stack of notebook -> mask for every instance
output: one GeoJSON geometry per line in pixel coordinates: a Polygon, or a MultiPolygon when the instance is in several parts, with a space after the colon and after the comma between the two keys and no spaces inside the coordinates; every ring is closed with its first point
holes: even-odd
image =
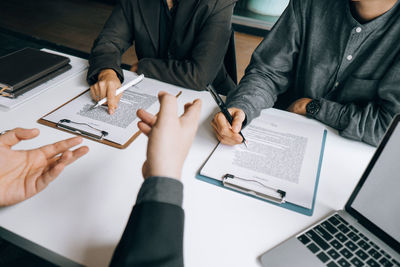
{"type": "Polygon", "coordinates": [[[2,57],[0,57],[0,95],[7,97],[14,98],[45,82],[70,69],[71,67],[69,58],[62,56],[45,52],[31,48],[26,48],[2,57]]]}

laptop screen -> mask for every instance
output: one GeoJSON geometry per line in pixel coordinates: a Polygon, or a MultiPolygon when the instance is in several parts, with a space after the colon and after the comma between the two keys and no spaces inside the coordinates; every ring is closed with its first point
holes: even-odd
{"type": "Polygon", "coordinates": [[[399,206],[400,202],[400,125],[398,125],[399,117],[396,117],[385,137],[378,148],[355,190],[346,206],[346,210],[351,214],[358,219],[361,224],[384,241],[393,248],[399,252],[400,236],[400,210],[399,206]]]}

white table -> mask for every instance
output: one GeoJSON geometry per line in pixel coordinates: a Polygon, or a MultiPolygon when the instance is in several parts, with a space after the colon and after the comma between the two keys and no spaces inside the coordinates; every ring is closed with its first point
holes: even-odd
{"type": "MultiPolygon", "coordinates": [[[[261,254],[335,210],[343,207],[372,155],[374,147],[344,139],[337,135],[336,131],[329,129],[327,138],[314,215],[309,217],[197,180],[195,175],[216,144],[210,122],[217,109],[215,103],[207,92],[184,91],[179,100],[181,104],[191,101],[197,97],[203,99],[203,108],[199,130],[183,169],[185,222],[184,255],[186,267],[225,266],[260,266],[257,259],[261,254]]],[[[14,206],[0,209],[0,226],[9,230],[79,263],[90,266],[107,266],[123,231],[142,182],[141,167],[144,160],[147,141],[145,136],[141,135],[124,151],[90,141],[85,139],[84,144],[89,146],[90,153],[69,167],[46,189],[38,195],[24,202],[14,206]]],[[[26,149],[36,147],[70,137],[70,134],[37,124],[37,119],[83,91],[87,88],[84,74],[44,93],[14,110],[7,112],[0,112],[0,129],[9,129],[20,126],[27,128],[38,127],[42,133],[35,140],[21,143],[17,148],[26,149]]]]}

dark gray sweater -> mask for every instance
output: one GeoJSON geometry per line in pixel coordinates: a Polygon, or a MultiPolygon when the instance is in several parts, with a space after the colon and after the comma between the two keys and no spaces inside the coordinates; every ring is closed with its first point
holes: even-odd
{"type": "Polygon", "coordinates": [[[399,0],[393,8],[381,16],[365,24],[359,23],[352,15],[349,0],[292,0],[277,23],[253,54],[251,62],[239,86],[227,96],[227,106],[241,108],[246,114],[248,123],[259,114],[260,110],[272,107],[285,109],[298,98],[306,97],[321,100],[321,108],[315,119],[339,130],[340,134],[345,137],[366,142],[372,145],[377,145],[384,134],[394,115],[400,112],[400,4],[399,0]]]}

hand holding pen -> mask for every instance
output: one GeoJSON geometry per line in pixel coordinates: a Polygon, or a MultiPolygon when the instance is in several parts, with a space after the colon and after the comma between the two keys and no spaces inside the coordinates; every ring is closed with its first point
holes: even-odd
{"type": "MultiPolygon", "coordinates": [[[[135,85],[139,83],[143,80],[144,76],[143,74],[142,74],[131,81],[126,83],[118,89],[115,92],[114,98],[115,97],[121,95],[124,91],[135,85]]],[[[109,101],[109,96],[107,97],[105,97],[100,100],[90,108],[90,110],[92,110],[104,104],[108,101],[109,101]]],[[[114,107],[113,110],[108,113],[113,114],[115,109],[114,107]]]]}
{"type": "Polygon", "coordinates": [[[223,101],[210,84],[207,89],[211,94],[222,112],[216,114],[211,124],[214,129],[216,133],[217,137],[221,143],[229,145],[234,145],[238,144],[243,143],[247,146],[247,142],[241,131],[242,125],[246,117],[244,112],[240,109],[236,108],[230,108],[228,109],[223,101]]]}

